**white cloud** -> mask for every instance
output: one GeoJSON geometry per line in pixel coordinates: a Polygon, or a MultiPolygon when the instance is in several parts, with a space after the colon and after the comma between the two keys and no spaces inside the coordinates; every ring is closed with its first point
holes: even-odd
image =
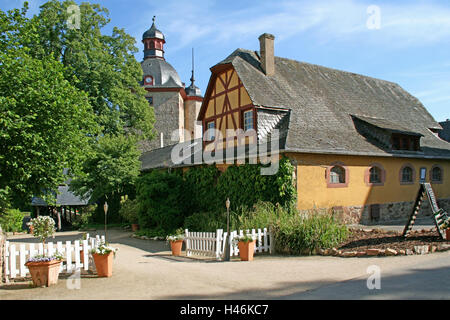
{"type": "MultiPolygon", "coordinates": [[[[368,18],[367,7],[373,3],[367,1],[345,0],[301,1],[283,0],[274,2],[264,1],[253,2],[247,7],[231,11],[232,7],[208,1],[178,1],[171,0],[163,3],[159,3],[152,10],[157,10],[158,19],[165,22],[164,32],[177,41],[175,50],[191,45],[198,39],[207,40],[214,45],[232,39],[236,42],[253,39],[263,32],[269,32],[275,34],[278,41],[284,41],[302,33],[312,34],[321,42],[346,41],[367,41],[398,46],[421,46],[450,40],[450,8],[433,2],[386,3],[378,5],[381,11],[381,28],[377,30],[369,30],[366,25],[368,18]]],[[[147,20],[145,25],[135,25],[143,30],[149,26],[147,20]]]]}

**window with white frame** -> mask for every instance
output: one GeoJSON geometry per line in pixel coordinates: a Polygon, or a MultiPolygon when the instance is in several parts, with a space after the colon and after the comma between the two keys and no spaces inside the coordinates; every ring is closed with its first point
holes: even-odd
{"type": "Polygon", "coordinates": [[[245,111],[243,114],[243,126],[244,131],[251,130],[249,129],[254,129],[254,121],[253,110],[248,110],[250,111],[245,111]]]}

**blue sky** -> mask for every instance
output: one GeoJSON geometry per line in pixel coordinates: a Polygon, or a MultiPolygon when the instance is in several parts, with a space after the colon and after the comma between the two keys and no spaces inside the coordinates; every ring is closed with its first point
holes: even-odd
{"type": "MultiPolygon", "coordinates": [[[[143,56],[142,33],[150,27],[153,15],[157,16],[156,25],[166,36],[165,54],[166,60],[175,67],[183,81],[188,85],[191,71],[191,49],[195,47],[195,62],[196,84],[205,92],[210,75],[209,68],[226,57],[237,48],[259,50],[258,36],[265,32],[275,34],[275,55],[361,74],[395,82],[419,99],[438,122],[450,118],[450,2],[446,0],[425,1],[331,0],[302,1],[286,0],[266,1],[243,0],[239,1],[175,0],[156,1],[152,0],[98,0],[93,2],[109,8],[111,21],[106,33],[114,26],[122,28],[136,38],[139,51],[135,56],[140,62],[143,56]]],[[[23,0],[1,0],[0,9],[5,10],[22,6],[23,0]]],[[[31,14],[37,13],[41,4],[46,1],[30,0],[31,14]]]]}

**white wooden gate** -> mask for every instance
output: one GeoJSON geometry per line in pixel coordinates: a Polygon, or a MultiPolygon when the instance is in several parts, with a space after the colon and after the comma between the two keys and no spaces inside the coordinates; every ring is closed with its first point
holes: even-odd
{"type": "Polygon", "coordinates": [[[25,277],[29,274],[29,270],[25,265],[28,259],[38,255],[44,254],[50,256],[58,253],[64,257],[64,261],[61,265],[60,270],[61,273],[72,273],[76,270],[82,268],[87,271],[89,267],[89,252],[92,248],[96,248],[100,243],[105,241],[104,236],[100,238],[98,235],[94,238],[90,238],[87,234],[87,240],[81,240],[83,241],[76,240],[72,245],[71,241],[61,242],[57,242],[56,245],[52,242],[48,242],[46,248],[44,248],[42,243],[37,244],[37,249],[35,243],[31,243],[26,246],[25,244],[20,244],[18,248],[13,244],[7,241],[5,247],[5,276],[9,279],[13,279],[17,277],[25,277]],[[81,251],[83,251],[83,259],[84,263],[81,263],[81,251]]]}
{"type": "MultiPolygon", "coordinates": [[[[227,237],[227,232],[224,232],[223,229],[217,229],[215,233],[201,232],[190,232],[186,228],[185,233],[186,256],[190,256],[194,255],[215,257],[218,259],[224,256],[226,242],[224,241],[227,237]]],[[[254,229],[245,231],[246,234],[251,234],[256,238],[255,253],[267,252],[272,253],[273,249],[273,242],[271,232],[266,229],[254,229]]],[[[235,239],[238,235],[244,235],[243,229],[238,231],[231,231],[228,239],[230,247],[230,257],[239,256],[239,251],[237,243],[235,239]]]]}

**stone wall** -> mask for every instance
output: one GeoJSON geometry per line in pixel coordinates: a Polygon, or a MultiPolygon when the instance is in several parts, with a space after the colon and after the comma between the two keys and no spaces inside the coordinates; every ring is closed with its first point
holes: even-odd
{"type": "MultiPolygon", "coordinates": [[[[406,223],[412,211],[415,202],[399,202],[395,203],[379,204],[379,218],[376,220],[372,220],[370,214],[370,205],[360,206],[338,207],[333,207],[336,218],[348,224],[380,224],[390,222],[406,223]]],[[[418,218],[426,216],[431,216],[432,214],[431,208],[428,200],[424,199],[418,215],[418,218]]],[[[445,211],[450,212],[450,199],[438,199],[437,201],[440,208],[444,209],[445,211]]]]}

